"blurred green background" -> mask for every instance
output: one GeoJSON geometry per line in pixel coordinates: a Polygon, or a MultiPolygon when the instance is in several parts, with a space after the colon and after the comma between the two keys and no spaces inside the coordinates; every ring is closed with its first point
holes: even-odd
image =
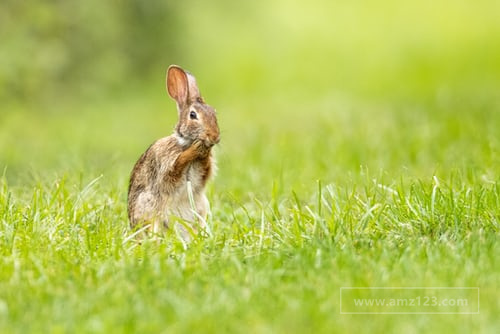
{"type": "Polygon", "coordinates": [[[175,62],[191,69],[203,79],[205,86],[210,85],[210,93],[227,99],[241,96],[298,95],[312,98],[338,92],[398,96],[413,95],[416,89],[424,94],[437,94],[451,90],[469,88],[472,81],[478,91],[498,82],[500,67],[498,59],[499,35],[498,14],[500,7],[497,1],[425,1],[421,2],[381,1],[331,1],[313,0],[307,3],[280,0],[244,2],[223,1],[151,1],[125,0],[104,2],[95,0],[85,1],[2,1],[0,21],[2,45],[0,81],[2,98],[28,102],[68,95],[72,98],[109,94],[113,91],[130,89],[133,82],[153,84],[152,79],[160,80],[168,64],[175,62]]]}
{"type": "Polygon", "coordinates": [[[195,73],[205,99],[218,109],[223,136],[219,151],[223,177],[216,182],[237,192],[240,177],[250,178],[257,189],[280,177],[284,184],[309,184],[316,179],[334,180],[339,175],[359,172],[359,167],[398,172],[403,168],[410,175],[430,175],[440,168],[444,169],[481,166],[486,174],[498,163],[498,146],[500,67],[500,3],[496,1],[336,1],[314,0],[306,2],[277,0],[244,2],[225,1],[142,1],[136,0],[96,1],[5,1],[0,4],[0,99],[0,163],[11,182],[55,172],[80,172],[91,177],[110,170],[125,184],[132,164],[152,141],[170,133],[176,121],[175,106],[164,91],[165,69],[174,62],[195,73]],[[246,172],[270,167],[272,173],[246,172]]]}

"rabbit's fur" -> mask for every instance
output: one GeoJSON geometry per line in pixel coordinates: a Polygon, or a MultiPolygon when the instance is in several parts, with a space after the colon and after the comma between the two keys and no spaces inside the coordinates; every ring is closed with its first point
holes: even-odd
{"type": "Polygon", "coordinates": [[[177,104],[179,119],[173,134],[169,136],[158,140],[151,145],[136,163],[131,174],[128,195],[128,214],[132,228],[139,224],[149,224],[149,230],[153,232],[159,232],[165,227],[169,227],[169,222],[174,216],[189,222],[196,231],[196,221],[203,226],[208,208],[208,201],[204,193],[204,188],[215,167],[215,161],[211,150],[214,145],[219,142],[219,128],[217,122],[215,110],[204,102],[200,94],[195,78],[189,73],[177,66],[171,65],[167,72],[167,91],[177,104]],[[196,214],[193,210],[188,191],[188,183],[190,181],[196,214]]]}

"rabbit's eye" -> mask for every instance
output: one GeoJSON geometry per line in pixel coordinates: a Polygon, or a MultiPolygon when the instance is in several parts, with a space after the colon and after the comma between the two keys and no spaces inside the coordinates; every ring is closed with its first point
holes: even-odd
{"type": "Polygon", "coordinates": [[[191,111],[189,117],[190,115],[190,119],[197,119],[197,113],[195,111],[191,111]]]}

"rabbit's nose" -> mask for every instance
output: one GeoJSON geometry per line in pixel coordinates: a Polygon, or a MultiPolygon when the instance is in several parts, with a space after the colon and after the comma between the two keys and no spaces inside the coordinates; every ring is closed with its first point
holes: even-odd
{"type": "Polygon", "coordinates": [[[218,130],[214,131],[211,131],[208,135],[209,140],[214,144],[215,144],[219,143],[220,139],[220,134],[218,130]]]}
{"type": "Polygon", "coordinates": [[[220,140],[220,138],[219,134],[214,134],[209,136],[209,141],[213,144],[218,144],[220,140]]]}

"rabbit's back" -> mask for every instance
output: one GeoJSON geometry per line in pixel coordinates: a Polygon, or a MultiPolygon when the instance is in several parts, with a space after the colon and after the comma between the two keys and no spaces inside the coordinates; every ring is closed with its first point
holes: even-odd
{"type": "Polygon", "coordinates": [[[174,190],[173,185],[169,184],[167,176],[175,160],[182,150],[177,144],[174,136],[168,136],[160,139],[153,143],[139,159],[133,168],[130,179],[128,195],[128,208],[130,222],[134,225],[141,221],[145,221],[157,219],[162,207],[166,201],[165,196],[174,190]]]}

